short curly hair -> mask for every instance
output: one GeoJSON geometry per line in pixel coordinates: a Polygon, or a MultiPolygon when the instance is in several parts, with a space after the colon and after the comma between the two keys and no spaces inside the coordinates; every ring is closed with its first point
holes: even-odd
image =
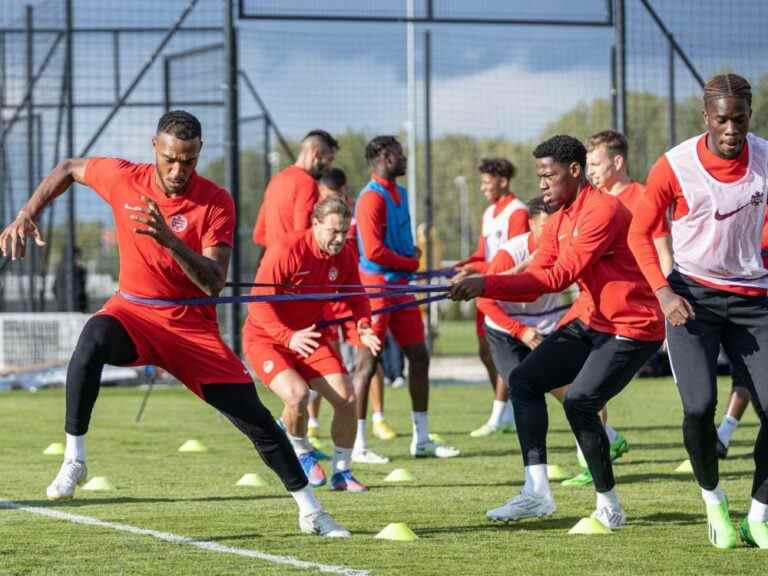
{"type": "Polygon", "coordinates": [[[537,196],[527,202],[527,206],[530,219],[543,213],[550,215],[554,212],[551,207],[547,204],[541,196],[537,196]]]}
{"type": "Polygon", "coordinates": [[[385,151],[400,145],[400,144],[396,137],[391,135],[381,135],[375,137],[367,143],[365,150],[365,157],[369,165],[385,151]]]}
{"type": "Polygon", "coordinates": [[[585,147],[577,138],[567,135],[556,135],[537,145],[533,152],[533,157],[537,159],[552,157],[554,161],[562,164],[569,165],[573,162],[577,162],[584,171],[586,164],[586,156],[587,152],[585,147]]]}
{"type": "Polygon", "coordinates": [[[516,170],[515,166],[510,161],[505,158],[498,157],[498,158],[482,158],[477,170],[482,174],[489,174],[496,177],[505,178],[510,181],[515,176],[516,170]]]}
{"type": "Polygon", "coordinates": [[[188,112],[183,110],[172,110],[162,115],[158,122],[156,133],[167,133],[181,140],[187,141],[202,137],[202,130],[200,121],[195,116],[188,112]]]}

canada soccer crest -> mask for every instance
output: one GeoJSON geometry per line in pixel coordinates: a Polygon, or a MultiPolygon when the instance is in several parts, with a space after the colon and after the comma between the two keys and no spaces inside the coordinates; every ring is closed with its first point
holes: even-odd
{"type": "Polygon", "coordinates": [[[338,272],[337,268],[333,267],[331,267],[328,273],[328,277],[329,281],[334,281],[336,280],[338,276],[338,272]]]}
{"type": "Polygon", "coordinates": [[[263,371],[267,374],[271,373],[273,371],[274,367],[274,362],[270,360],[266,360],[263,364],[263,371]]]}
{"type": "Polygon", "coordinates": [[[188,222],[185,216],[179,214],[171,217],[170,222],[170,228],[175,232],[182,232],[187,228],[188,222]]]}

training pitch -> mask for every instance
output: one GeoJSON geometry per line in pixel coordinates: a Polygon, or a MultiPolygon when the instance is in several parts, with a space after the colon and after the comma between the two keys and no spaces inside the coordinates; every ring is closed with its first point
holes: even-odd
{"type": "MultiPolygon", "coordinates": [[[[487,523],[484,513],[518,492],[524,475],[515,434],[473,440],[467,434],[486,420],[491,404],[490,386],[438,386],[432,390],[430,428],[464,453],[451,461],[413,460],[407,455],[410,431],[408,391],[387,389],[387,416],[401,434],[394,442],[371,441],[372,448],[393,458],[388,466],[356,465],[356,474],[372,488],[368,494],[336,494],[323,487],[317,491],[326,508],[354,533],[350,541],[329,540],[299,534],[294,504],[242,435],[181,386],[154,391],[141,424],[133,424],[143,390],[103,388],[95,410],[87,446],[89,477],[106,476],[115,487],[109,491],[78,491],[76,501],[55,504],[45,501],[45,488],[57,472],[61,457],[41,453],[50,443],[63,441],[64,391],[0,393],[0,420],[4,430],[0,469],[0,575],[33,574],[180,574],[250,574],[269,575],[322,573],[395,575],[650,574],[765,574],[766,553],[753,549],[717,550],[708,543],[703,503],[691,475],[673,472],[686,456],[682,444],[680,403],[671,379],[635,380],[609,407],[611,423],[629,439],[631,451],[616,463],[617,489],[628,516],[628,527],[607,536],[571,536],[567,530],[594,509],[593,489],[553,487],[558,510],[553,517],[503,526],[487,523]],[[399,542],[374,539],[374,535],[391,522],[404,522],[419,536],[416,542],[399,542]],[[383,481],[393,468],[406,468],[416,479],[400,485],[383,481]],[[262,488],[236,486],[237,479],[253,471],[268,481],[262,488]],[[176,450],[186,440],[195,438],[210,448],[206,453],[181,453],[176,450]]],[[[729,497],[734,521],[740,521],[747,508],[753,467],[752,444],[758,427],[751,406],[734,437],[728,460],[721,464],[721,483],[729,497]]],[[[573,441],[560,405],[550,400],[549,461],[577,474],[573,441]]],[[[329,406],[322,405],[323,440],[328,442],[329,406]]],[[[278,408],[274,396],[260,387],[259,393],[275,414],[278,408]]],[[[719,420],[731,381],[721,379],[719,420]]]]}

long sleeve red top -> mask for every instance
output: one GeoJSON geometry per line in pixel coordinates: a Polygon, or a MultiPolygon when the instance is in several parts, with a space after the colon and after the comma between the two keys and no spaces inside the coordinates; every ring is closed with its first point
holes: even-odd
{"type": "Polygon", "coordinates": [[[286,235],[308,229],[311,224],[311,213],[318,200],[318,188],[315,180],[309,173],[295,165],[291,165],[274,176],[268,184],[257,218],[253,233],[253,243],[264,246],[270,246],[283,240],[286,235]]]}
{"type": "MultiPolygon", "coordinates": [[[[417,270],[419,265],[419,259],[402,256],[391,250],[384,244],[385,230],[387,220],[386,213],[386,201],[378,194],[369,192],[359,197],[357,204],[356,223],[360,236],[365,257],[375,263],[392,270],[413,272],[417,270]]],[[[401,201],[395,181],[384,179],[372,174],[372,179],[380,184],[388,191],[395,203],[399,205],[401,201]]]]}
{"type": "MultiPolygon", "coordinates": [[[[319,292],[326,293],[341,291],[332,287],[314,288],[329,284],[360,284],[355,254],[346,243],[339,255],[331,256],[321,251],[311,229],[303,233],[293,235],[282,244],[269,248],[255,277],[255,283],[285,284],[291,288],[267,287],[254,287],[250,293],[255,295],[319,292]]],[[[309,327],[323,318],[323,310],[328,301],[308,301],[250,302],[248,317],[244,329],[251,338],[271,343],[276,342],[287,347],[294,332],[309,327]]],[[[362,295],[344,299],[349,305],[356,322],[365,321],[370,322],[371,312],[368,296],[362,295]]]]}
{"type": "Polygon", "coordinates": [[[556,212],[546,224],[535,256],[527,271],[521,274],[487,276],[482,296],[499,300],[532,301],[542,294],[562,291],[575,281],[578,285],[582,295],[561,321],[561,326],[577,318],[596,330],[644,341],[658,341],[664,338],[663,317],[656,299],[641,273],[627,244],[627,231],[633,216],[618,199],[585,184],[572,204],[556,212]]]}
{"type": "MultiPolygon", "coordinates": [[[[646,184],[646,192],[642,199],[642,208],[637,211],[629,231],[629,245],[644,275],[654,292],[659,289],[669,285],[661,269],[657,253],[653,241],[653,232],[670,211],[673,221],[689,213],[689,208],[677,178],[665,155],[662,155],[650,170],[646,184]]],[[[697,154],[702,165],[713,178],[725,183],[735,182],[745,175],[749,165],[749,152],[746,144],[738,157],[730,160],[721,158],[708,149],[706,133],[697,143],[697,154]]],[[[763,295],[765,290],[742,286],[713,285],[714,288],[746,295],[763,295]]],[[[709,284],[698,278],[697,283],[709,284]]]]}

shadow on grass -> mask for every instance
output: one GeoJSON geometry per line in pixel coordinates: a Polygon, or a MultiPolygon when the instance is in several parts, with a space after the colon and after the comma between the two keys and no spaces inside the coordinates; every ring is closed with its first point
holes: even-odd
{"type": "Polygon", "coordinates": [[[660,512],[638,517],[631,518],[631,524],[639,526],[644,525],[670,524],[673,525],[684,525],[701,524],[706,522],[706,515],[693,513],[669,512],[660,512]]]}
{"type": "Polygon", "coordinates": [[[411,489],[442,488],[470,488],[485,487],[489,488],[496,487],[516,487],[524,485],[522,481],[504,481],[502,482],[487,482],[465,483],[446,484],[426,483],[410,484],[412,483],[399,483],[375,484],[367,483],[371,489],[381,490],[379,489],[392,489],[396,488],[411,489]]]}
{"type": "MultiPolygon", "coordinates": [[[[682,422],[666,425],[650,425],[646,426],[642,425],[638,425],[630,426],[620,425],[620,432],[626,435],[625,433],[659,431],[678,431],[682,433],[682,422]]],[[[757,427],[759,423],[755,422],[739,423],[739,429],[746,428],[753,428],[757,427]]]]}
{"type": "Polygon", "coordinates": [[[44,508],[75,508],[104,505],[121,504],[172,503],[197,502],[256,501],[263,500],[287,499],[289,495],[252,495],[250,496],[207,496],[187,498],[141,497],[119,497],[97,498],[77,499],[62,501],[38,500],[13,500],[14,503],[20,506],[30,506],[44,508]]]}

